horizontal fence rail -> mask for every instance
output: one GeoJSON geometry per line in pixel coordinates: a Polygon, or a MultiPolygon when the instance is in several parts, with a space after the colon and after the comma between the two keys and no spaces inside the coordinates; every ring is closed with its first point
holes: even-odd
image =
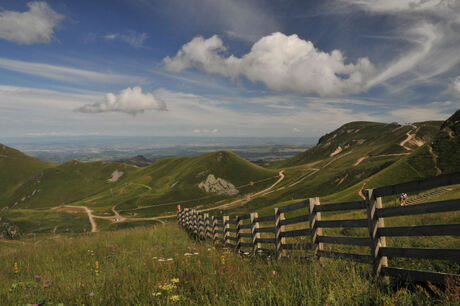
{"type": "Polygon", "coordinates": [[[233,217],[228,216],[218,217],[187,208],[178,211],[178,224],[199,239],[210,239],[217,243],[234,249],[243,254],[266,254],[280,258],[286,255],[286,250],[309,251],[318,259],[325,258],[348,260],[371,265],[375,274],[394,277],[414,281],[420,281],[441,284],[450,279],[460,282],[460,275],[456,274],[408,269],[388,266],[388,258],[409,258],[443,260],[460,262],[460,249],[454,248],[447,249],[433,248],[391,247],[386,245],[386,237],[433,236],[460,236],[460,223],[452,224],[414,225],[389,227],[385,226],[384,218],[389,218],[434,213],[460,211],[460,199],[440,201],[397,207],[382,207],[382,197],[407,192],[415,192],[449,185],[460,184],[460,173],[452,173],[406,183],[364,190],[365,200],[321,205],[319,198],[310,198],[306,200],[274,209],[273,215],[259,216],[257,212],[233,217]],[[353,210],[365,211],[367,218],[334,220],[322,220],[321,212],[353,211],[353,210]],[[365,228],[368,236],[335,236],[323,234],[323,228],[365,228]],[[345,245],[368,248],[369,254],[349,253],[323,249],[325,244],[330,246],[345,245]],[[289,218],[285,217],[285,213],[295,214],[289,218]],[[295,229],[286,228],[298,224],[295,229]]]}

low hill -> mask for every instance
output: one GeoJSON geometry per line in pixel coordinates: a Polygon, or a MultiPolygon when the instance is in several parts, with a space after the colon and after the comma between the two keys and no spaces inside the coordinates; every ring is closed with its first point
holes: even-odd
{"type": "Polygon", "coordinates": [[[115,161],[115,162],[120,163],[124,163],[141,167],[144,167],[149,165],[153,163],[153,161],[147,158],[142,155],[139,155],[129,158],[120,159],[115,161]]]}
{"type": "Polygon", "coordinates": [[[43,162],[35,158],[29,156],[19,151],[1,144],[0,145],[0,208],[6,206],[7,204],[5,200],[22,184],[41,171],[45,169],[54,167],[54,164],[43,162]]]}
{"type": "Polygon", "coordinates": [[[75,161],[70,161],[55,167],[46,169],[41,171],[18,188],[8,200],[16,208],[34,208],[51,207],[72,202],[89,196],[103,190],[109,189],[115,184],[124,181],[129,174],[137,169],[135,167],[123,164],[103,162],[92,162],[86,163],[75,161]]]}

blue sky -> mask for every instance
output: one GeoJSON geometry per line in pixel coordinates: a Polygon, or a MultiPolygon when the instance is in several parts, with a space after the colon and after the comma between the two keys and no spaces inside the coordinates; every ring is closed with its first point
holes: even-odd
{"type": "Polygon", "coordinates": [[[460,106],[460,0],[329,0],[323,1],[263,0],[155,0],[31,1],[7,0],[0,2],[0,137],[17,136],[115,135],[182,136],[319,136],[349,121],[361,120],[405,123],[434,119],[444,120],[460,106]]]}

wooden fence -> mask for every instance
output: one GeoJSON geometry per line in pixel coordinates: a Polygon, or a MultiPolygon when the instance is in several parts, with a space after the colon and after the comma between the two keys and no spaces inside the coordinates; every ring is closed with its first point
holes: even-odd
{"type": "Polygon", "coordinates": [[[453,173],[405,183],[373,189],[364,190],[365,200],[321,205],[319,198],[310,198],[301,202],[274,209],[274,215],[259,216],[257,212],[230,218],[229,216],[217,217],[188,208],[178,211],[178,224],[200,239],[209,239],[240,252],[249,253],[267,253],[280,258],[284,256],[287,250],[311,250],[316,258],[320,259],[323,257],[345,259],[372,265],[374,274],[403,278],[414,281],[428,281],[434,283],[444,283],[448,277],[460,282],[460,275],[428,271],[415,270],[388,266],[388,257],[396,257],[460,261],[460,249],[420,248],[387,247],[385,237],[424,236],[460,236],[460,223],[410,226],[385,227],[384,218],[443,212],[447,212],[460,210],[460,199],[446,200],[399,207],[382,207],[382,197],[394,195],[404,192],[416,192],[448,185],[460,184],[460,173],[453,173]],[[366,210],[367,219],[324,220],[320,217],[322,212],[350,211],[353,210],[366,210]],[[366,228],[366,237],[340,236],[329,236],[323,234],[323,228],[366,228]],[[324,244],[338,244],[370,247],[370,254],[329,251],[324,250],[324,244]],[[305,228],[286,230],[286,226],[300,223],[309,223],[305,228]],[[297,211],[297,216],[285,219],[285,213],[297,211]],[[269,222],[270,226],[260,226],[269,222]],[[289,244],[286,239],[292,240],[289,244]]]}

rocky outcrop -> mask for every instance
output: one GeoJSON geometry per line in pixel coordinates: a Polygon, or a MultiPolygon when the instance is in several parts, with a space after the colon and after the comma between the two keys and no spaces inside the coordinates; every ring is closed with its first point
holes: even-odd
{"type": "Polygon", "coordinates": [[[209,174],[206,179],[205,181],[201,182],[198,186],[198,187],[206,192],[211,192],[220,194],[235,195],[239,193],[239,192],[234,185],[229,182],[228,182],[221,178],[216,178],[213,174],[209,174]]]}
{"type": "Polygon", "coordinates": [[[15,225],[11,224],[7,222],[3,222],[0,218],[0,239],[9,240],[19,239],[21,235],[20,236],[19,228],[15,225]]]}

